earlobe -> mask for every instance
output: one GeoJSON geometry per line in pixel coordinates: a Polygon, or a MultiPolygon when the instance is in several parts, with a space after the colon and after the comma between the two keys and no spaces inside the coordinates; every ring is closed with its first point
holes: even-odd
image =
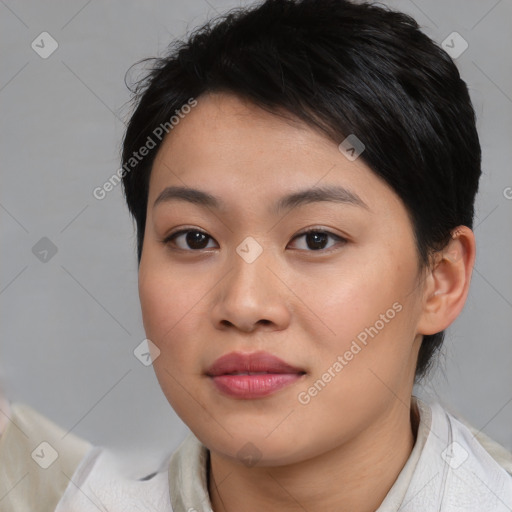
{"type": "Polygon", "coordinates": [[[426,335],[434,334],[447,328],[457,317],[463,309],[469,290],[470,281],[476,253],[476,247],[474,234],[468,226],[460,226],[452,231],[452,238],[444,249],[435,254],[432,269],[427,276],[424,289],[422,312],[417,327],[417,333],[426,335]]]}

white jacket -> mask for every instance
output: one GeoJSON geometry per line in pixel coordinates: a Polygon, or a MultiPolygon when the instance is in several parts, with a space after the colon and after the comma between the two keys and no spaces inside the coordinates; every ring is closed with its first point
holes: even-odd
{"type": "MultiPolygon", "coordinates": [[[[429,405],[414,397],[420,414],[420,421],[416,442],[410,457],[377,512],[510,512],[512,508],[512,456],[501,446],[455,418],[436,403],[429,405]]],[[[98,448],[93,449],[77,469],[55,512],[141,511],[154,512],[212,512],[206,477],[208,450],[191,432],[170,458],[162,470],[144,480],[129,479],[127,468],[123,470],[109,452],[98,448]]]]}

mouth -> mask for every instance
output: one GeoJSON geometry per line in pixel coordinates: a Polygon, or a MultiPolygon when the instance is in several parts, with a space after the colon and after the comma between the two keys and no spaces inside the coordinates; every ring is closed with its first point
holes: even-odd
{"type": "Polygon", "coordinates": [[[268,396],[300,380],[307,373],[304,369],[296,367],[287,363],[273,355],[265,352],[261,352],[246,354],[234,352],[217,359],[206,372],[218,391],[227,396],[240,399],[253,399],[268,396]]]}
{"type": "Polygon", "coordinates": [[[234,372],[223,374],[221,375],[260,375],[271,374],[275,374],[275,372],[267,371],[263,371],[265,372],[234,372]]]}

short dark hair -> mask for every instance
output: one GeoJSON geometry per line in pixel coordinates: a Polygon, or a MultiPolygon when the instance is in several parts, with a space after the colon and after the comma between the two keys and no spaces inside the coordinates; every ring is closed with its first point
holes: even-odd
{"type": "MultiPolygon", "coordinates": [[[[127,164],[136,152],[153,137],[156,126],[169,126],[169,120],[191,97],[196,98],[207,92],[225,92],[248,100],[271,113],[302,121],[321,132],[338,144],[352,133],[365,144],[365,149],[360,158],[397,193],[404,203],[413,225],[420,269],[431,263],[431,255],[448,244],[454,228],[462,224],[472,228],[475,197],[481,172],[481,153],[474,112],[466,85],[449,55],[421,31],[416,21],[406,14],[369,3],[357,3],[347,0],[268,0],[248,8],[236,8],[207,22],[187,38],[171,43],[165,56],[152,59],[150,71],[132,88],[134,109],[127,126],[122,148],[123,186],[128,207],[136,222],[138,260],[140,265],[143,243],[151,168],[163,137],[156,141],[156,147],[131,170],[127,164]]],[[[443,331],[423,337],[416,368],[417,381],[426,374],[444,338],[443,331]]]]}

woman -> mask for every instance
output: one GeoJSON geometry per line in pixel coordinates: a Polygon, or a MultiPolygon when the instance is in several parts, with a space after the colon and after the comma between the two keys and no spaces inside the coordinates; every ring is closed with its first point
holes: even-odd
{"type": "Polygon", "coordinates": [[[438,404],[427,404],[412,396],[413,383],[426,374],[443,340],[444,330],[458,317],[467,298],[475,256],[474,201],[481,172],[481,154],[474,113],[467,89],[450,57],[423,33],[409,16],[380,7],[341,0],[269,0],[252,8],[236,11],[202,28],[159,60],[136,92],[135,109],[127,126],[120,172],[128,206],[137,226],[140,300],[149,349],[158,380],[170,404],[192,432],[161,470],[138,480],[98,448],[82,461],[57,510],[99,510],[250,511],[256,510],[419,511],[503,511],[512,509],[512,462],[507,451],[454,418],[438,404]]]}

